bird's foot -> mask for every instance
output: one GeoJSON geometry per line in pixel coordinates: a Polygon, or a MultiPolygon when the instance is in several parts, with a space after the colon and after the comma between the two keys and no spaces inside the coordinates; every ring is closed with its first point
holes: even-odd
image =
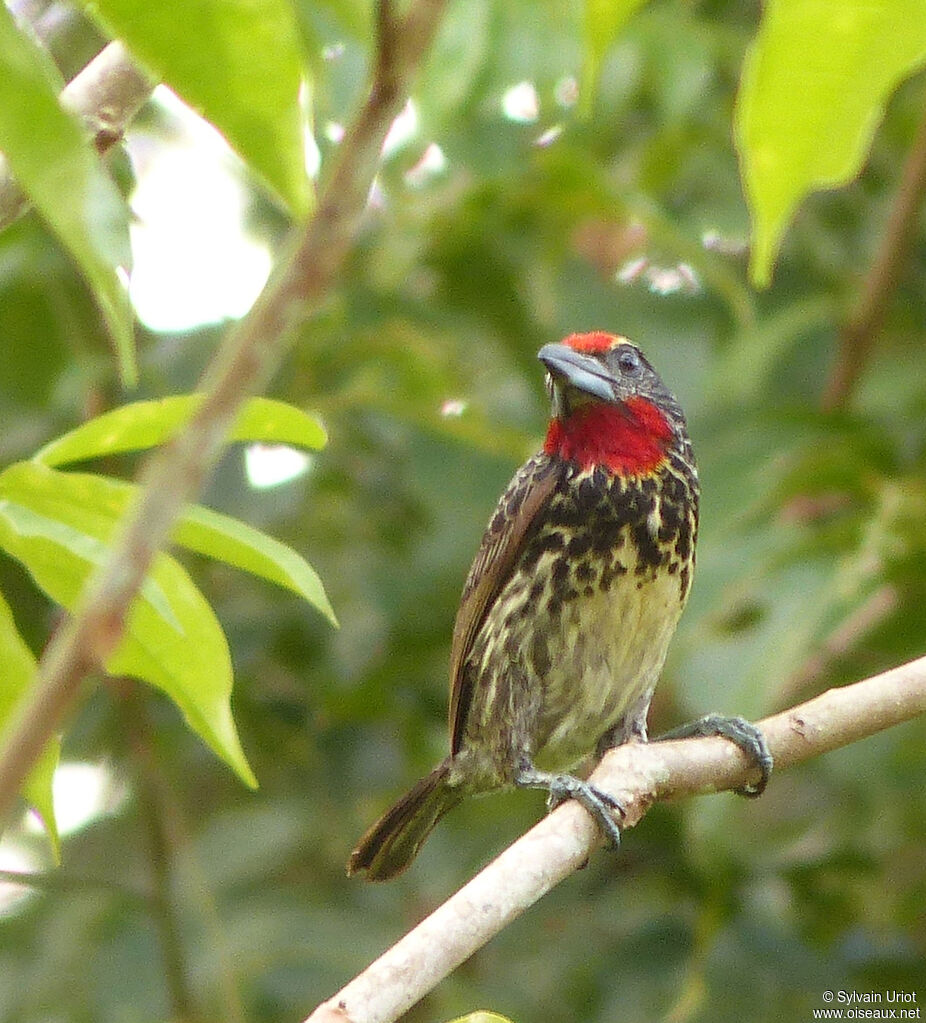
{"type": "Polygon", "coordinates": [[[621,839],[621,832],[615,815],[624,816],[624,809],[615,798],[588,782],[568,774],[541,771],[528,764],[521,767],[513,780],[517,787],[546,789],[548,793],[548,809],[552,810],[568,799],[575,799],[589,812],[613,847],[618,849],[621,839]]]}
{"type": "Polygon", "coordinates": [[[754,761],[760,772],[759,782],[734,790],[737,794],[751,798],[759,796],[764,791],[772,772],[773,759],[762,731],[756,726],[740,717],[726,717],[712,713],[668,732],[652,741],[679,739],[694,737],[721,736],[733,742],[748,756],[754,761]]]}

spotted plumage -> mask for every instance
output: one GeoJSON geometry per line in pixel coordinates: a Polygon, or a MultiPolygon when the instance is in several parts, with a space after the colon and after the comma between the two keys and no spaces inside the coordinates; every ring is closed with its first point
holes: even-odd
{"type": "Polygon", "coordinates": [[[348,873],[364,870],[371,879],[389,878],[406,867],[438,819],[464,796],[507,786],[546,787],[557,798],[574,795],[601,818],[608,801],[584,783],[563,773],[586,755],[633,738],[644,739],[650,699],[691,584],[698,519],[698,479],[685,421],[677,402],[636,347],[622,337],[594,331],[545,346],[538,355],[548,370],[552,415],[543,449],[519,470],[498,503],[464,587],[451,652],[450,755],[367,832],[350,858],[348,873]]]}

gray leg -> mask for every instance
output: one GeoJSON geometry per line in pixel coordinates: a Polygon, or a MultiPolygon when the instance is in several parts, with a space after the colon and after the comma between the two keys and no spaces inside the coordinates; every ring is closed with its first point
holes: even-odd
{"type": "Polygon", "coordinates": [[[647,718],[653,691],[652,686],[637,699],[629,708],[618,723],[602,735],[598,741],[596,748],[596,757],[600,760],[608,750],[624,744],[629,741],[647,742],[647,718]]]}
{"type": "Polygon", "coordinates": [[[513,780],[517,787],[545,789],[549,793],[548,806],[551,810],[567,799],[575,799],[589,812],[604,834],[616,849],[620,844],[620,829],[614,815],[625,813],[617,800],[589,783],[569,774],[547,772],[536,769],[526,757],[521,762],[513,780]]]}
{"type": "Polygon", "coordinates": [[[657,741],[695,737],[720,736],[729,739],[754,760],[761,773],[760,779],[758,783],[735,790],[737,794],[752,798],[762,794],[771,775],[773,764],[773,759],[763,733],[753,724],[740,717],[726,717],[715,714],[711,714],[672,730],[658,737],[657,741]]]}

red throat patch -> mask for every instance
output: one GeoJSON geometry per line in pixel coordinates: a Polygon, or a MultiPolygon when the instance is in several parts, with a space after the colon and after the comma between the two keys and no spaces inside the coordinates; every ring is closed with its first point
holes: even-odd
{"type": "Polygon", "coordinates": [[[549,426],[544,447],[545,452],[576,463],[583,469],[602,466],[619,475],[645,475],[657,468],[664,461],[673,433],[668,420],[657,406],[642,397],[633,397],[620,404],[590,402],[577,408],[565,419],[553,419],[549,426]]]}

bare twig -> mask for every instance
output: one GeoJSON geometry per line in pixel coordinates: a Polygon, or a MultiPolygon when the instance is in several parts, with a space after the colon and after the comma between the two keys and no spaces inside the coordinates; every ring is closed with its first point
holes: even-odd
{"type": "Polygon", "coordinates": [[[68,29],[74,22],[77,16],[76,12],[68,5],[50,0],[6,0],[6,4],[17,23],[32,34],[37,40],[50,49],[55,43],[57,37],[68,29]]]}
{"type": "Polygon", "coordinates": [[[880,247],[865,279],[856,308],[840,333],[836,358],[822,397],[822,407],[829,412],[844,407],[848,401],[872,353],[877,335],[883,324],[894,292],[899,282],[908,259],[918,223],[918,211],[926,195],[926,108],[906,159],[880,247]]]}
{"type": "Polygon", "coordinates": [[[164,545],[183,506],[196,497],[222,449],[228,431],[244,400],[261,390],[293,339],[294,328],[316,308],[334,285],[364,210],[387,131],[405,102],[408,86],[435,33],[446,0],[417,0],[399,21],[390,2],[382,0],[382,20],[402,43],[388,48],[391,59],[378,58],[370,92],[340,147],[338,159],[311,221],[291,239],[287,256],[278,265],[248,316],[230,330],[199,386],[204,398],[190,422],[169,446],[153,455],[142,470],[139,499],[106,559],[87,584],[79,611],[51,640],[42,658],[33,697],[21,710],[0,757],[0,821],[6,816],[26,775],[73,702],[82,679],[104,663],[121,638],[126,614],[157,551],[164,545]]]}
{"type": "MultiPolygon", "coordinates": [[[[597,826],[579,805],[571,801],[550,814],[332,998],[318,1007],[305,1023],[387,1023],[396,1019],[512,920],[580,866],[601,839],[597,826]]],[[[926,657],[849,686],[831,690],[803,704],[760,722],[779,771],[926,713],[926,661],[926,657]]],[[[654,801],[739,787],[756,780],[757,772],[741,750],[722,738],[708,738],[646,744],[628,744],[608,753],[592,776],[595,785],[615,796],[627,812],[623,827],[636,825],[654,801]]]]}
{"type": "Polygon", "coordinates": [[[171,1007],[171,1018],[181,1022],[194,1019],[194,1000],[187,975],[180,927],[173,895],[172,858],[176,844],[172,839],[169,821],[171,810],[168,789],[161,772],[153,742],[151,725],[146,704],[135,680],[114,680],[112,687],[118,696],[120,730],[135,769],[135,790],[139,821],[145,833],[152,886],[151,916],[157,935],[165,981],[171,1007]]]}
{"type": "MultiPolygon", "coordinates": [[[[135,64],[121,43],[113,42],[108,45],[78,74],[66,85],[61,94],[61,104],[82,119],[99,152],[104,152],[120,138],[125,128],[151,94],[155,85],[135,64]]],[[[14,179],[4,157],[0,153],[0,230],[5,229],[28,210],[30,203],[14,179]]]]}

